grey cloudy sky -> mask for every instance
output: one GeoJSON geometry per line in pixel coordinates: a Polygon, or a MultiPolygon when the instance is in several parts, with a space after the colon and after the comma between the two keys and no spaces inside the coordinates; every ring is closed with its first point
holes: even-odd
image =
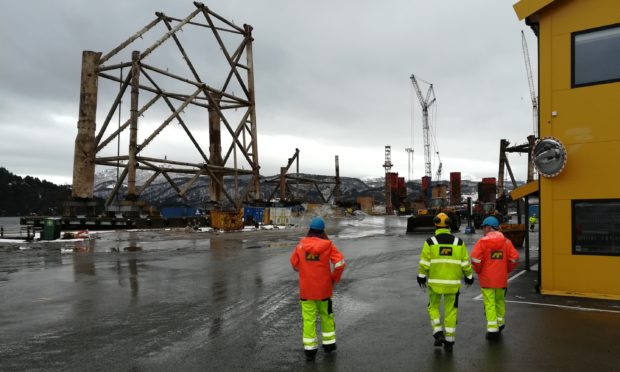
{"type": "MultiPolygon", "coordinates": [[[[506,138],[514,144],[524,143],[532,130],[532,110],[522,51],[520,31],[525,29],[536,79],[536,40],[531,30],[518,20],[511,5],[517,0],[408,0],[324,0],[304,1],[282,0],[211,0],[203,3],[220,15],[239,24],[253,25],[259,155],[262,175],[275,175],[298,147],[300,151],[300,170],[305,173],[334,174],[334,156],[339,155],[341,176],[374,177],[383,176],[384,145],[391,145],[393,170],[406,177],[409,169],[406,147],[414,147],[413,177],[420,178],[424,172],[421,111],[409,77],[413,74],[434,84],[437,99],[432,124],[445,175],[459,170],[465,180],[497,176],[500,138],[506,138]]],[[[78,113],[81,54],[83,50],[107,52],[154,19],[156,10],[182,19],[195,9],[191,1],[164,1],[6,0],[0,15],[0,165],[15,173],[40,177],[56,182],[71,182],[73,151],[78,113]]],[[[510,160],[518,179],[525,179],[526,156],[511,155],[510,160]]],[[[183,149],[170,141],[168,157],[183,149]]],[[[433,175],[438,164],[434,156],[433,175]]]]}

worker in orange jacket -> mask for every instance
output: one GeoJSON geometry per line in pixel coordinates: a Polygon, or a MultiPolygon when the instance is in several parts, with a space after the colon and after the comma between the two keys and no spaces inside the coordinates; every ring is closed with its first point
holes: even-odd
{"type": "Polygon", "coordinates": [[[344,258],[342,254],[325,233],[325,224],[323,218],[315,217],[310,221],[309,230],[306,237],[302,238],[292,254],[290,260],[293,269],[299,272],[300,301],[303,321],[303,342],[306,360],[311,361],[315,359],[318,347],[318,339],[316,333],[316,327],[317,311],[321,319],[322,343],[324,351],[328,354],[336,349],[336,341],[335,324],[331,298],[333,289],[333,284],[339,282],[345,266],[344,258]]]}
{"type": "Polygon", "coordinates": [[[499,231],[499,221],[493,215],[483,219],[482,226],[484,236],[475,244],[471,254],[471,260],[474,271],[478,274],[478,279],[483,297],[487,327],[486,339],[497,340],[505,325],[505,296],[507,288],[508,274],[518,266],[519,255],[512,242],[499,231]]]}

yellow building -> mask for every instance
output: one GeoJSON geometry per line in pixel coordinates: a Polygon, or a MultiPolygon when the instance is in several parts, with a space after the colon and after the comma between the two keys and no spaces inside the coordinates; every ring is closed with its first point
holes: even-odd
{"type": "Polygon", "coordinates": [[[541,177],[539,182],[540,208],[541,290],[543,294],[566,295],[613,299],[620,299],[620,42],[620,0],[522,0],[514,5],[517,16],[533,29],[538,38],[539,62],[539,138],[554,137],[566,151],[564,168],[556,175],[541,177]]]}

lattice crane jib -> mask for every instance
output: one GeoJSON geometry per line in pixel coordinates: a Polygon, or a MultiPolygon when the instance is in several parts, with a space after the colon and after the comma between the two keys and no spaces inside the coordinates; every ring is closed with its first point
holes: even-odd
{"type": "Polygon", "coordinates": [[[411,74],[410,78],[422,109],[423,119],[423,130],[424,150],[425,172],[425,176],[432,177],[430,147],[430,133],[429,116],[428,109],[435,103],[436,99],[434,91],[433,84],[429,84],[426,95],[423,95],[419,85],[418,80],[415,75],[411,74]]]}
{"type": "Polygon", "coordinates": [[[523,31],[521,31],[522,35],[522,46],[525,64],[528,83],[532,105],[533,119],[533,132],[534,136],[538,136],[538,100],[533,79],[533,75],[531,65],[527,43],[525,35],[523,31]]]}

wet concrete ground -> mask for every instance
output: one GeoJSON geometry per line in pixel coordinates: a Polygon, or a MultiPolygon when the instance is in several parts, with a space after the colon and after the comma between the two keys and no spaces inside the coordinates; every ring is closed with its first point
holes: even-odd
{"type": "MultiPolygon", "coordinates": [[[[368,217],[363,220],[343,219],[328,220],[327,231],[346,257],[348,266],[334,294],[338,351],[327,356],[320,351],[315,362],[305,362],[301,342],[301,318],[297,294],[297,277],[287,261],[295,244],[306,228],[222,234],[177,231],[105,232],[86,246],[91,252],[63,254],[60,243],[22,245],[22,249],[4,244],[0,250],[0,371],[226,371],[246,370],[275,371],[312,370],[329,371],[550,371],[619,370],[620,301],[602,301],[538,295],[535,291],[536,272],[515,271],[509,286],[507,324],[502,340],[493,344],[484,339],[485,323],[478,285],[462,289],[455,349],[450,355],[433,345],[426,309],[427,297],[415,281],[421,245],[428,234],[405,235],[406,218],[394,217],[368,217]]],[[[461,235],[470,251],[480,234],[461,235]]],[[[532,234],[532,264],[536,263],[537,236],[532,234]]]]}

